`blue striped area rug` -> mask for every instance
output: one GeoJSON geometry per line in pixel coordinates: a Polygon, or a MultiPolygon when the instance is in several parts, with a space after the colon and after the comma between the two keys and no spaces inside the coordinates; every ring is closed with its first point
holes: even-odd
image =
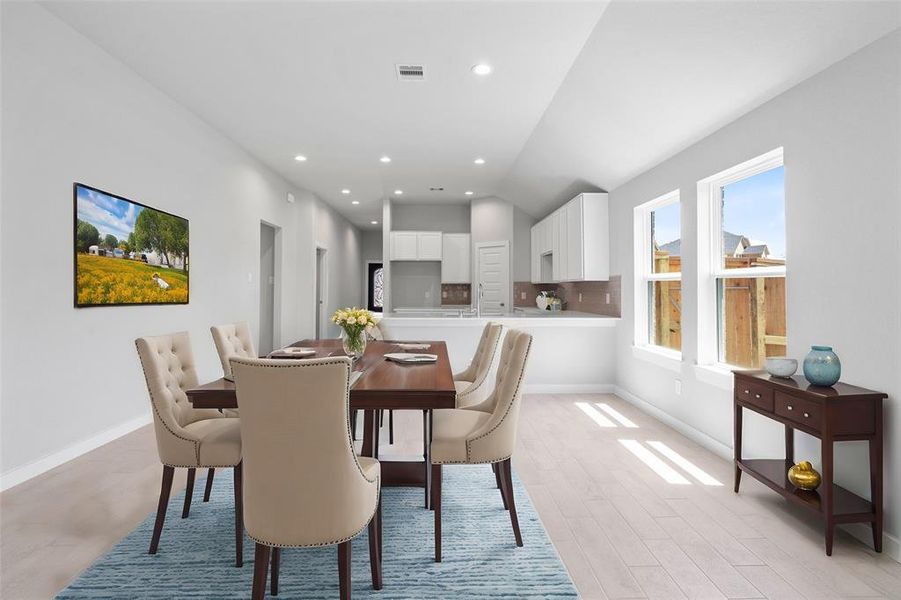
{"type": "MultiPolygon", "coordinates": [[[[366,529],[352,542],[352,593],[354,598],[379,599],[575,598],[579,597],[519,480],[514,475],[514,489],[524,546],[517,549],[508,513],[504,509],[490,467],[454,465],[443,468],[443,563],[434,563],[433,513],[424,508],[422,488],[383,488],[383,590],[375,591],[371,586],[366,529]]],[[[203,480],[198,480],[189,519],[180,519],[183,494],[171,500],[157,556],[147,554],[154,518],[153,514],[56,597],[63,599],[104,598],[248,598],[251,591],[254,545],[248,537],[244,545],[244,568],[234,567],[233,498],[231,469],[217,471],[211,501],[202,504],[203,480]]],[[[282,550],[279,598],[329,599],[338,597],[337,547],[282,550]]]]}

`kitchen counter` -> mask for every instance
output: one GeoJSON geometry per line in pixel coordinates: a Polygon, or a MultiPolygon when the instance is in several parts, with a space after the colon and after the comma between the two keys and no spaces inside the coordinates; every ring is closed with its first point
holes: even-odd
{"type": "Polygon", "coordinates": [[[387,339],[411,341],[418,340],[441,340],[446,342],[451,363],[455,372],[463,370],[472,359],[485,324],[491,321],[502,323],[505,332],[514,329],[524,330],[534,336],[525,381],[526,392],[559,393],[609,392],[614,382],[616,327],[621,318],[573,311],[541,311],[536,307],[519,309],[511,313],[476,316],[472,312],[455,309],[402,309],[388,314],[381,319],[387,339]]]}

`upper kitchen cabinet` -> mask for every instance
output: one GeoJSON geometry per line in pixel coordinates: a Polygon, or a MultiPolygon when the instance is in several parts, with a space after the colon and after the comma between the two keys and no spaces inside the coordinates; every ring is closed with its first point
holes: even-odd
{"type": "Polygon", "coordinates": [[[609,240],[608,195],[604,193],[585,193],[578,196],[534,226],[532,232],[532,279],[536,284],[562,281],[603,281],[609,279],[609,240]]]}
{"type": "Polygon", "coordinates": [[[390,235],[390,260],[405,261],[440,261],[442,257],[442,233],[433,231],[392,231],[390,235]]]}
{"type": "Polygon", "coordinates": [[[471,239],[470,234],[442,234],[442,243],[441,283],[471,283],[471,261],[470,257],[471,239]]]}

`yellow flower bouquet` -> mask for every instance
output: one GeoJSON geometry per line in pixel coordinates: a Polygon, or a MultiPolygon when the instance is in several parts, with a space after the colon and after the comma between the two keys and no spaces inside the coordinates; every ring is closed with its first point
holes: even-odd
{"type": "Polygon", "coordinates": [[[367,310],[354,307],[335,310],[331,320],[342,329],[342,343],[345,353],[354,358],[360,358],[365,351],[367,339],[366,333],[372,330],[376,323],[372,314],[367,310]]]}

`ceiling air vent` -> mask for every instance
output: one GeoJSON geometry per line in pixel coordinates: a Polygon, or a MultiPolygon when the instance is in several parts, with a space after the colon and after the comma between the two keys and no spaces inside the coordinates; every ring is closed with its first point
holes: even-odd
{"type": "Polygon", "coordinates": [[[395,64],[397,76],[400,81],[425,81],[424,69],[424,65],[418,64],[395,64]]]}
{"type": "Polygon", "coordinates": [[[436,192],[444,191],[444,187],[430,187],[429,190],[434,192],[438,191],[436,192]]]}

